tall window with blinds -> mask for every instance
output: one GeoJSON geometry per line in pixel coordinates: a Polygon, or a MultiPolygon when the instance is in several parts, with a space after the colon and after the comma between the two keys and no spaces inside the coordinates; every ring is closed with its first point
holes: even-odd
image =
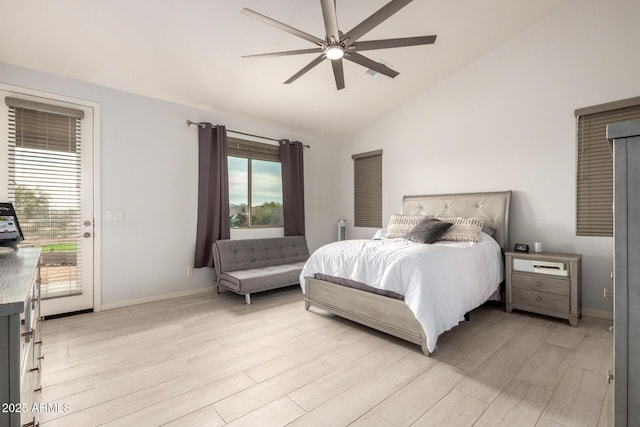
{"type": "Polygon", "coordinates": [[[363,227],[378,228],[382,227],[382,150],[375,151],[353,155],[352,158],[354,162],[354,225],[357,227],[363,227]]]}
{"type": "Polygon", "coordinates": [[[581,236],[613,236],[613,163],[612,152],[606,137],[606,125],[629,120],[640,119],[640,98],[634,98],[576,110],[577,142],[577,220],[576,235],[581,236]]]}
{"type": "Polygon", "coordinates": [[[80,238],[81,137],[82,111],[15,99],[6,98],[9,109],[8,167],[9,171],[8,191],[20,219],[25,239],[23,245],[42,247],[41,274],[43,298],[77,294],[82,292],[81,285],[77,279],[79,274],[78,249],[80,238]]]}

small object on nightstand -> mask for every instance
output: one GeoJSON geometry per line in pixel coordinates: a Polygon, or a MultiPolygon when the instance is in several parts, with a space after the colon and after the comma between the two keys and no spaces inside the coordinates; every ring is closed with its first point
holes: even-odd
{"type": "Polygon", "coordinates": [[[516,243],[514,249],[514,251],[519,252],[529,252],[529,246],[526,244],[516,243]]]}
{"type": "Polygon", "coordinates": [[[506,294],[505,299],[507,312],[517,309],[567,319],[571,326],[577,327],[581,311],[581,263],[582,255],[578,254],[552,253],[535,253],[505,252],[506,280],[506,294]]]}

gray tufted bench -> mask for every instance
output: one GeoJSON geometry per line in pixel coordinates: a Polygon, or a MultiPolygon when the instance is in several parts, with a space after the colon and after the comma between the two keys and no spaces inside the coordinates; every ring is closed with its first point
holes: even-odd
{"type": "Polygon", "coordinates": [[[217,284],[234,292],[245,296],[245,301],[247,305],[251,304],[250,294],[256,292],[292,285],[299,283],[299,276],[306,260],[309,256],[305,236],[286,236],[288,237],[237,240],[218,240],[213,245],[214,264],[217,277],[217,284]]]}

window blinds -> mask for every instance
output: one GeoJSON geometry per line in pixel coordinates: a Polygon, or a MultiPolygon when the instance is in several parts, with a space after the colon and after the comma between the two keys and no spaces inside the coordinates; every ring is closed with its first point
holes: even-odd
{"type": "MultiPolygon", "coordinates": [[[[50,244],[65,243],[75,247],[80,234],[81,146],[81,119],[76,110],[26,101],[17,103],[14,98],[7,97],[9,134],[8,147],[9,197],[14,203],[25,237],[25,244],[33,246],[45,246],[50,244]],[[43,108],[38,110],[30,108],[43,108]]],[[[75,289],[60,289],[60,294],[80,293],[80,284],[75,282],[80,272],[80,264],[74,252],[63,264],[69,267],[53,269],[43,268],[43,284],[70,283],[75,289]]],[[[57,296],[53,287],[44,287],[43,296],[57,296]]]]}
{"type": "Polygon", "coordinates": [[[640,119],[640,98],[627,100],[576,110],[577,133],[577,236],[613,236],[613,163],[612,154],[606,136],[606,126],[613,123],[631,120],[640,119]]]}
{"type": "Polygon", "coordinates": [[[280,161],[279,146],[277,145],[267,144],[253,141],[249,141],[231,137],[227,137],[227,155],[229,156],[279,162],[280,161]]]}
{"type": "Polygon", "coordinates": [[[382,150],[376,150],[371,152],[353,155],[354,165],[354,226],[359,227],[382,228],[382,150]]]}

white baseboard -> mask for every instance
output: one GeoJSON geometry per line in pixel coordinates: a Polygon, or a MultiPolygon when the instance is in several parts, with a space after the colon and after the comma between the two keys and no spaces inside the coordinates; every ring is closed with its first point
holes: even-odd
{"type": "Polygon", "coordinates": [[[590,317],[598,318],[608,320],[613,320],[613,312],[601,310],[587,308],[583,308],[582,311],[582,315],[590,317]]]}
{"type": "Polygon", "coordinates": [[[115,309],[130,306],[147,303],[166,300],[176,298],[213,292],[215,292],[215,286],[202,288],[158,295],[131,300],[124,301],[108,304],[104,304],[100,306],[101,311],[115,309]]]}

